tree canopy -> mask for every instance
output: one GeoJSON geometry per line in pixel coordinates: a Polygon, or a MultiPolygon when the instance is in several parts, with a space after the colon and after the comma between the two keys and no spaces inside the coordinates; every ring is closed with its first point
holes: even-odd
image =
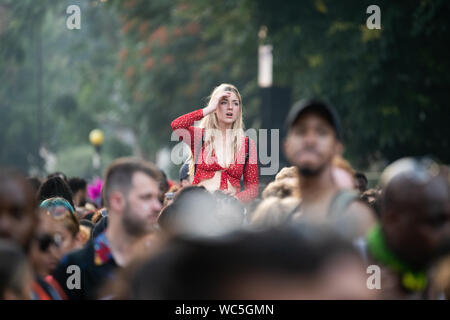
{"type": "MultiPolygon", "coordinates": [[[[279,2],[264,0],[230,0],[213,2],[205,0],[160,0],[58,1],[23,1],[1,0],[0,5],[0,71],[1,83],[0,94],[1,162],[27,169],[43,166],[38,150],[42,145],[62,159],[74,159],[67,154],[89,154],[87,137],[90,130],[100,126],[107,135],[103,152],[107,158],[133,153],[155,161],[157,150],[174,144],[170,142],[170,122],[179,115],[204,106],[207,97],[215,86],[223,82],[236,84],[243,97],[246,128],[261,126],[260,94],[257,82],[258,64],[257,57],[259,44],[271,44],[273,48],[274,86],[291,88],[293,100],[308,97],[320,97],[331,101],[341,114],[346,145],[346,157],[358,168],[363,169],[378,161],[391,161],[403,156],[432,155],[446,163],[450,161],[448,120],[450,113],[447,103],[450,69],[446,50],[450,25],[450,3],[444,0],[376,1],[381,10],[381,30],[371,30],[366,27],[368,1],[290,0],[279,2]],[[66,8],[70,4],[79,4],[82,12],[82,29],[69,31],[65,28],[66,8]]],[[[89,175],[91,170],[86,168],[77,174],[89,175]]]]}

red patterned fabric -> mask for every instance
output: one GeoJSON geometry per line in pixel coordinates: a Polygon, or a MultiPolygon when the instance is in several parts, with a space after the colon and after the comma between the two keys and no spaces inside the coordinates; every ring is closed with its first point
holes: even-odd
{"type": "Polygon", "coordinates": [[[55,289],[61,297],[62,300],[68,300],[68,298],[66,294],[58,282],[54,279],[52,275],[48,275],[45,279],[45,281],[55,289]]]}
{"type": "Polygon", "coordinates": [[[195,176],[193,180],[193,184],[197,184],[204,180],[213,178],[216,171],[221,171],[220,190],[228,190],[228,182],[239,190],[240,188],[240,181],[242,174],[244,179],[244,190],[235,194],[236,198],[245,203],[251,201],[257,197],[258,193],[258,182],[259,184],[257,157],[256,146],[251,139],[249,144],[250,148],[249,158],[246,165],[246,169],[244,173],[244,165],[247,152],[247,141],[244,141],[243,146],[238,152],[237,161],[229,166],[228,168],[224,168],[218,163],[214,153],[212,154],[210,162],[206,163],[205,159],[203,158],[205,146],[203,145],[199,155],[197,158],[197,152],[202,141],[203,129],[198,127],[193,126],[194,122],[203,119],[203,110],[199,109],[190,113],[180,116],[171,123],[172,130],[183,129],[187,129],[190,137],[184,136],[180,131],[179,139],[189,144],[194,160],[198,158],[198,162],[195,176]],[[186,141],[186,138],[191,141],[186,141]]]}

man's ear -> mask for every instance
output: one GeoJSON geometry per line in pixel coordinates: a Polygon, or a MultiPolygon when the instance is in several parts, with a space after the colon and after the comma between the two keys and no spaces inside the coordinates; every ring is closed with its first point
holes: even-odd
{"type": "Polygon", "coordinates": [[[123,193],[122,193],[119,191],[112,191],[109,196],[109,202],[111,210],[115,212],[123,212],[123,211],[125,208],[126,202],[123,193]]]}

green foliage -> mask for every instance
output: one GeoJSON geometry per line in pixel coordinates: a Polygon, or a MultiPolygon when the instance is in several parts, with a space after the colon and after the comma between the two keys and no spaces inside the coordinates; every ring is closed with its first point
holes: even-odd
{"type": "Polygon", "coordinates": [[[0,141],[2,147],[0,151],[0,163],[4,165],[15,166],[25,170],[32,166],[42,166],[42,161],[39,156],[38,144],[40,137],[39,131],[40,113],[38,107],[39,93],[34,81],[39,75],[39,71],[35,67],[35,56],[38,46],[39,30],[46,12],[50,9],[50,1],[46,0],[37,3],[31,0],[21,1],[3,0],[0,4],[1,17],[0,26],[0,141]]]}
{"type": "Polygon", "coordinates": [[[432,154],[446,162],[450,162],[449,142],[450,130],[447,124],[450,115],[445,95],[448,86],[450,65],[445,53],[448,37],[450,8],[448,1],[412,1],[404,2],[378,1],[377,5],[381,8],[381,30],[368,30],[365,25],[366,18],[365,9],[373,2],[365,1],[310,1],[306,2],[288,1],[281,6],[271,1],[258,1],[257,20],[268,27],[271,42],[274,46],[276,81],[283,85],[293,86],[295,98],[315,96],[325,97],[334,103],[342,115],[348,156],[359,166],[366,166],[371,162],[380,158],[391,161],[402,156],[432,154]]]}
{"type": "MultiPolygon", "coordinates": [[[[58,156],[61,170],[73,170],[60,165],[76,157],[73,150],[80,150],[80,157],[89,158],[86,147],[89,131],[98,127],[105,131],[104,159],[135,153],[154,161],[157,150],[170,144],[170,122],[179,115],[204,106],[207,97],[215,86],[223,82],[233,83],[239,88],[243,97],[246,127],[258,127],[260,99],[257,83],[257,56],[259,44],[272,44],[274,57],[274,85],[292,88],[294,100],[314,96],[329,99],[342,115],[347,156],[360,170],[379,160],[390,161],[402,156],[431,154],[446,162],[450,162],[448,90],[450,82],[450,63],[447,56],[450,4],[444,0],[379,1],[375,3],[381,8],[381,30],[366,29],[366,8],[373,3],[369,1],[293,0],[232,0],[211,2],[207,0],[110,0],[105,3],[96,0],[82,1],[24,1],[2,0],[0,6],[0,80],[0,125],[0,163],[19,166],[25,170],[43,165],[39,155],[40,144],[58,156]],[[69,31],[65,26],[65,8],[70,4],[78,4],[82,11],[82,29],[69,31]],[[130,145],[118,135],[123,130],[131,132],[136,140],[136,145],[130,145]],[[267,36],[259,39],[258,32],[263,25],[267,30],[267,36]]],[[[78,174],[89,174],[88,161],[79,159],[81,165],[78,174]]]]}
{"type": "MultiPolygon", "coordinates": [[[[197,12],[195,2],[171,1],[116,1],[112,3],[121,14],[122,26],[121,32],[125,42],[120,54],[119,67],[126,82],[123,93],[130,107],[130,116],[144,153],[151,157],[161,146],[166,145],[170,138],[170,122],[181,114],[205,106],[207,97],[216,86],[223,82],[235,83],[244,95],[244,108],[248,126],[257,115],[257,102],[255,98],[256,80],[255,76],[256,64],[257,42],[253,41],[241,43],[247,36],[241,36],[236,45],[232,32],[220,32],[215,26],[220,26],[219,19],[223,18],[225,23],[231,21],[242,30],[256,36],[255,26],[248,25],[240,14],[241,7],[234,8],[232,13],[218,17],[208,13],[197,12]],[[253,55],[243,60],[236,57],[240,50],[247,52],[253,51],[253,55]]],[[[200,0],[198,5],[205,5],[200,0]]]]}
{"type": "MultiPolygon", "coordinates": [[[[96,1],[7,1],[0,6],[7,15],[3,23],[5,29],[0,31],[2,42],[0,57],[1,83],[5,85],[0,88],[0,122],[2,130],[0,141],[4,147],[0,153],[0,163],[19,167],[25,171],[38,168],[43,173],[43,160],[39,155],[39,148],[42,146],[62,159],[56,163],[70,163],[64,159],[73,158],[71,150],[88,143],[89,132],[95,128],[107,128],[112,121],[121,118],[118,111],[120,102],[115,96],[116,70],[117,23],[114,14],[96,1]],[[66,26],[66,7],[75,3],[81,7],[81,30],[69,30],[66,26]]],[[[109,158],[125,153],[122,145],[113,134],[106,137],[105,143],[109,158]]],[[[75,168],[66,168],[57,165],[63,171],[77,170],[81,175],[84,171],[83,166],[75,168]]],[[[132,152],[127,148],[127,155],[132,152]]]]}
{"type": "Polygon", "coordinates": [[[168,122],[178,115],[198,107],[198,101],[220,82],[232,82],[242,89],[250,120],[245,121],[249,127],[257,124],[259,103],[257,85],[257,43],[271,43],[274,48],[274,85],[292,87],[294,99],[309,97],[321,97],[332,101],[342,115],[347,146],[346,154],[358,167],[366,167],[375,160],[393,160],[401,156],[431,153],[448,162],[450,158],[448,145],[449,128],[446,124],[449,114],[445,99],[446,88],[449,83],[449,65],[445,53],[449,24],[449,4],[444,1],[414,1],[402,2],[380,1],[382,30],[369,30],[365,25],[369,1],[336,1],[316,0],[304,1],[286,0],[281,3],[268,0],[231,0],[212,3],[206,0],[184,1],[135,1],[114,1],[114,6],[121,12],[123,24],[122,34],[128,42],[123,52],[123,71],[129,84],[126,90],[137,90],[129,98],[141,127],[140,136],[146,138],[146,132],[152,132],[151,139],[163,144],[167,139],[168,122]],[[261,25],[268,28],[267,38],[258,40],[257,34],[261,25]],[[163,63],[166,56],[172,56],[171,63],[163,63]]]}

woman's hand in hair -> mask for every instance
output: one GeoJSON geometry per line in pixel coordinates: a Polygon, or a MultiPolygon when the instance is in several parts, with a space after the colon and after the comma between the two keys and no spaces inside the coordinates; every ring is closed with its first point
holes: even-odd
{"type": "Polygon", "coordinates": [[[215,97],[212,97],[208,105],[208,106],[203,109],[203,116],[205,116],[211,113],[215,112],[219,105],[220,101],[224,98],[229,98],[231,94],[231,92],[229,91],[225,91],[221,93],[216,95],[215,97]]]}

